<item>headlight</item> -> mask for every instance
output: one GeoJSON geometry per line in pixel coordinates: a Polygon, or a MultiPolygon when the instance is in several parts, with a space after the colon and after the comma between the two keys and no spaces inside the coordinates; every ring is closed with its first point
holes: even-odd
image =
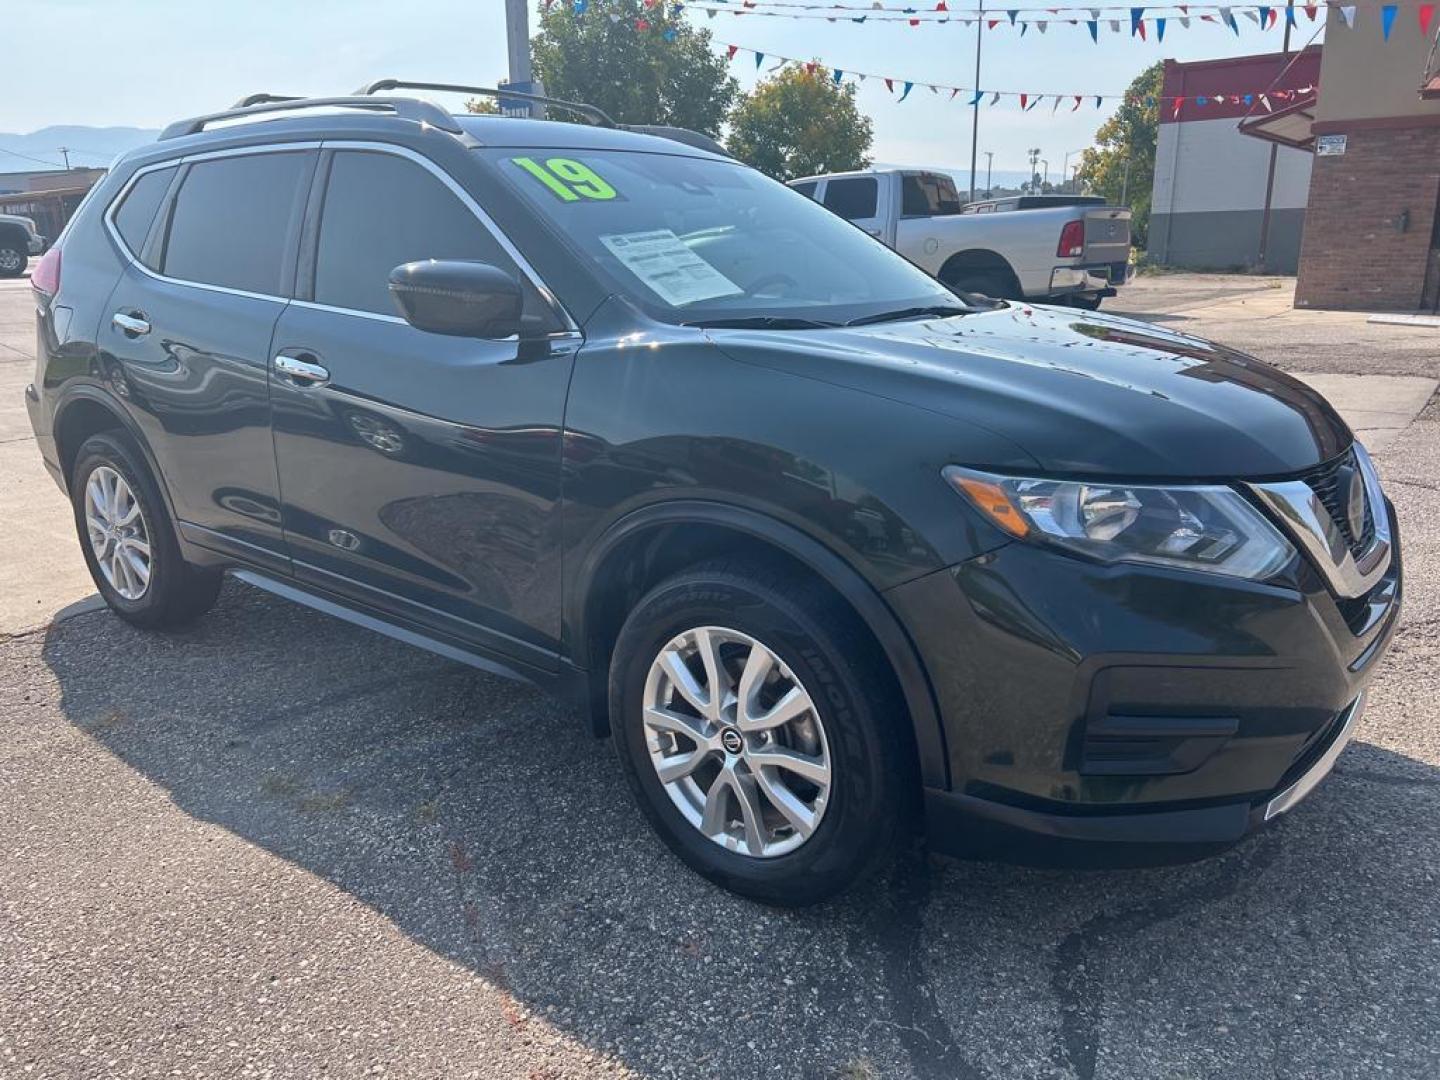
{"type": "Polygon", "coordinates": [[[1104,562],[1128,561],[1202,570],[1254,580],[1267,579],[1288,563],[1295,553],[1291,545],[1265,517],[1234,490],[1223,486],[1151,486],[1005,477],[949,466],[943,476],[997,526],[1014,537],[1045,543],[1104,562]]]}

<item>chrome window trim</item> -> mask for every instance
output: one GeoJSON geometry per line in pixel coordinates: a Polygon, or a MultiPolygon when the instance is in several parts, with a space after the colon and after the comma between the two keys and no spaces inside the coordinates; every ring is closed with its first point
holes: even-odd
{"type": "Polygon", "coordinates": [[[573,317],[528,261],[494,221],[451,175],[424,155],[397,144],[371,141],[341,139],[257,144],[209,151],[200,151],[151,163],[136,170],[106,207],[103,218],[107,232],[129,264],[150,278],[170,284],[230,295],[285,304],[291,303],[317,310],[408,325],[404,319],[397,316],[248,291],[186,279],[173,278],[146,267],[125,242],[113,220],[114,215],[139,178],[151,172],[219,158],[281,152],[331,150],[357,150],[392,154],[413,161],[436,177],[466,206],[541,295],[564,320],[564,330],[548,337],[579,337],[580,329],[573,317]]]}
{"type": "Polygon", "coordinates": [[[139,179],[146,174],[164,169],[177,168],[197,162],[228,157],[271,153],[319,150],[321,144],[318,140],[301,142],[280,143],[191,153],[149,164],[136,170],[106,208],[103,219],[108,233],[130,265],[150,278],[170,284],[223,294],[284,304],[289,303],[289,298],[271,294],[258,293],[214,284],[167,276],[146,266],[125,242],[113,220],[116,212],[139,179]]]}
{"type": "MultiPolygon", "coordinates": [[[[321,147],[330,151],[353,150],[386,153],[410,160],[428,171],[444,184],[477,219],[541,296],[561,317],[565,325],[562,334],[579,334],[579,325],[534,268],[493,219],[463,187],[447,172],[434,162],[420,153],[396,144],[363,140],[327,139],[322,141],[321,147]]],[[[379,313],[322,304],[323,309],[372,316],[379,313]]]]}
{"type": "Polygon", "coordinates": [[[1353,448],[1375,525],[1375,536],[1370,546],[1357,561],[1347,545],[1339,527],[1314,491],[1302,480],[1246,484],[1306,553],[1336,594],[1344,598],[1355,598],[1368,592],[1388,570],[1392,556],[1392,538],[1388,513],[1377,471],[1362,444],[1357,439],[1353,448]]]}

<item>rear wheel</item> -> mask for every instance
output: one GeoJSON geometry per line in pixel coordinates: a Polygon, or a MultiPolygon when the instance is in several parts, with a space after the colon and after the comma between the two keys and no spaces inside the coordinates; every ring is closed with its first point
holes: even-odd
{"type": "Polygon", "coordinates": [[[822,901],[876,868],[894,849],[894,840],[917,796],[902,713],[888,670],[850,611],[819,589],[762,566],[719,562],[697,568],[661,583],[635,606],[616,641],[610,684],[612,729],[622,768],[644,811],[667,845],[693,869],[729,890],[769,903],[790,906],[822,901]]]}
{"type": "Polygon", "coordinates": [[[1010,295],[1015,291],[1008,280],[999,273],[984,271],[960,271],[950,278],[946,278],[944,283],[953,290],[963,293],[977,295],[997,300],[1018,298],[1010,295]]]}
{"type": "Polygon", "coordinates": [[[28,263],[28,252],[27,247],[14,240],[6,239],[0,239],[0,277],[7,278],[13,278],[21,276],[25,270],[28,263]]]}
{"type": "Polygon", "coordinates": [[[1075,295],[1067,298],[1067,302],[1070,306],[1081,309],[1091,311],[1098,311],[1102,302],[1102,298],[1097,295],[1075,295]]]}
{"type": "Polygon", "coordinates": [[[105,602],[122,618],[141,627],[173,627],[189,622],[209,609],[216,601],[221,583],[220,571],[192,566],[183,560],[172,526],[156,484],[131,441],[119,432],[103,432],[88,439],[78,451],[70,488],[78,536],[92,577],[105,602]]]}

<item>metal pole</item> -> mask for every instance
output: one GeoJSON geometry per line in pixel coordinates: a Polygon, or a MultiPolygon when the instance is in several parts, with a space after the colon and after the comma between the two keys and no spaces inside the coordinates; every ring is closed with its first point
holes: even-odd
{"type": "MultiPolygon", "coordinates": [[[[532,83],[532,73],[529,46],[528,13],[529,0],[506,0],[505,5],[509,83],[532,83]]],[[[530,85],[516,89],[531,90],[530,85]]],[[[531,114],[535,115],[535,106],[531,105],[531,114]]]]}
{"type": "MultiPolygon", "coordinates": [[[[1278,144],[1272,142],[1270,146],[1265,198],[1260,229],[1258,264],[1262,271],[1268,269],[1269,240],[1275,179],[1277,166],[1278,144]]],[[[1287,15],[1282,48],[1283,54],[1289,56],[1292,24],[1291,19],[1294,0],[1287,0],[1287,15]]]]}
{"type": "Polygon", "coordinates": [[[991,181],[993,166],[993,160],[994,152],[986,151],[987,161],[987,168],[986,197],[989,198],[993,189],[991,181]]]}
{"type": "Polygon", "coordinates": [[[1120,201],[1121,205],[1128,206],[1128,192],[1131,168],[1133,158],[1127,157],[1122,186],[1122,193],[1120,201]]]}
{"type": "Polygon", "coordinates": [[[974,203],[976,194],[976,180],[978,149],[978,132],[979,98],[981,71],[981,46],[984,30],[984,0],[979,0],[976,23],[975,66],[975,85],[973,89],[976,96],[972,109],[972,140],[970,170],[969,201],[974,203]]]}
{"type": "Polygon", "coordinates": [[[63,158],[64,166],[67,171],[70,169],[69,152],[69,148],[63,146],[58,148],[63,158]]]}

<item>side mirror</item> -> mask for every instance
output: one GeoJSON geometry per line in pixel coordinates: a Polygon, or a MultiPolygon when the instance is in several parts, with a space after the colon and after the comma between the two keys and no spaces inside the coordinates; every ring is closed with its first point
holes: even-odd
{"type": "Polygon", "coordinates": [[[388,279],[389,289],[402,315],[413,327],[430,332],[449,335],[499,339],[518,334],[521,329],[523,295],[520,283],[509,273],[491,264],[459,260],[421,260],[400,265],[391,272],[388,279]]]}

